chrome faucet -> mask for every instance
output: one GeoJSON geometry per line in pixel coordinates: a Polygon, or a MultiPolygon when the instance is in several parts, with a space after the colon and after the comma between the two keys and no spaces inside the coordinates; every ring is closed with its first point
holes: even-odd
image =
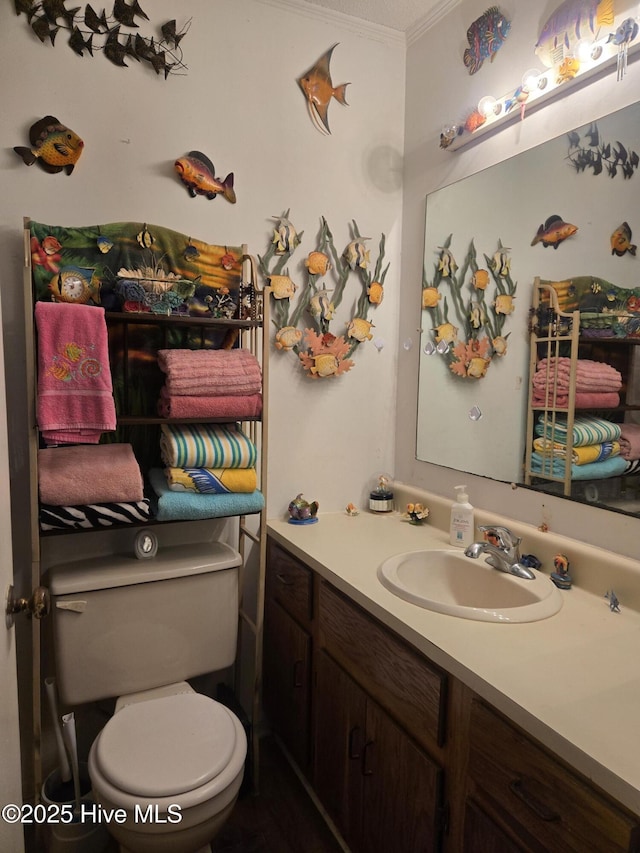
{"type": "Polygon", "coordinates": [[[483,554],[487,555],[486,563],[499,570],[524,579],[534,580],[536,576],[532,570],[520,562],[520,554],[519,547],[521,538],[512,533],[508,528],[502,526],[488,525],[482,525],[478,527],[485,535],[485,541],[473,543],[465,549],[465,555],[476,560],[483,554]]]}

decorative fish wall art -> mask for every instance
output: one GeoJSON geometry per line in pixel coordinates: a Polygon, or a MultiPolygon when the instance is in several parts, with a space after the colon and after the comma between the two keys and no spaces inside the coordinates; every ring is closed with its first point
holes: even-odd
{"type": "Polygon", "coordinates": [[[175,19],[163,23],[158,34],[142,36],[136,19],[150,20],[137,0],[128,3],[124,0],[115,0],[110,14],[103,8],[99,15],[91,5],[66,8],[66,0],[15,0],[16,15],[25,15],[32,31],[43,44],[47,40],[53,46],[58,32],[63,29],[68,35],[66,42],[77,56],[94,55],[94,50],[100,53],[113,64],[122,67],[128,67],[127,58],[148,64],[158,75],[163,74],[165,79],[171,74],[186,72],[187,67],[183,61],[183,54],[180,43],[190,27],[190,20],[179,30],[175,19]]]}
{"type": "Polygon", "coordinates": [[[14,146],[14,150],[28,167],[37,161],[43,169],[50,173],[57,173],[64,170],[67,174],[71,174],[84,148],[84,142],[77,134],[61,123],[56,117],[49,115],[39,120],[32,125],[29,131],[30,147],[14,146]]]}
{"type": "Polygon", "coordinates": [[[549,217],[545,222],[539,226],[538,230],[531,243],[531,247],[541,243],[545,248],[551,246],[555,249],[565,240],[575,234],[579,228],[575,225],[564,221],[562,217],[556,214],[549,217]]]}
{"type": "Polygon", "coordinates": [[[569,144],[568,159],[578,174],[589,172],[594,176],[605,174],[612,179],[619,175],[625,180],[632,178],[640,165],[640,156],[637,151],[617,140],[612,143],[601,138],[597,123],[592,122],[582,136],[576,131],[571,131],[568,135],[569,144]]]}
{"type": "Polygon", "coordinates": [[[611,254],[620,257],[624,256],[627,252],[634,257],[636,256],[637,246],[631,243],[632,236],[632,232],[629,225],[625,220],[612,234],[610,240],[611,250],[611,254]]]}
{"type": "Polygon", "coordinates": [[[503,44],[510,30],[511,24],[500,11],[497,6],[491,6],[481,16],[472,23],[467,31],[467,38],[470,46],[464,51],[463,60],[471,75],[475,74],[481,67],[486,59],[492,62],[497,52],[503,44]]]}
{"type": "Polygon", "coordinates": [[[614,21],[614,0],[564,0],[549,17],[543,26],[535,47],[535,53],[546,67],[551,68],[559,63],[572,52],[578,42],[585,37],[595,38],[601,27],[611,27],[614,21]]]}
{"type": "Polygon", "coordinates": [[[215,176],[215,167],[209,158],[200,151],[190,151],[187,155],[175,161],[174,166],[176,172],[187,188],[190,196],[202,195],[211,200],[221,193],[230,203],[236,203],[236,195],[234,189],[234,172],[230,173],[222,180],[215,176]]]}
{"type": "Polygon", "coordinates": [[[337,44],[334,44],[326,53],[322,55],[314,65],[297,80],[307,100],[307,105],[310,117],[315,127],[326,136],[331,133],[328,120],[328,108],[332,97],[342,104],[347,105],[345,94],[346,88],[350,83],[343,83],[336,87],[333,86],[330,70],[330,62],[332,54],[337,44]]]}

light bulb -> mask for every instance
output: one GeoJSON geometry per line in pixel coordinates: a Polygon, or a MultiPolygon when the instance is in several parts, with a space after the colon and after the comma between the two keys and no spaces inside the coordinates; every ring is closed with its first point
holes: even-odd
{"type": "Polygon", "coordinates": [[[531,91],[538,87],[538,84],[540,76],[540,72],[535,68],[531,68],[524,73],[522,77],[522,86],[528,90],[531,91]]]}
{"type": "Polygon", "coordinates": [[[594,41],[587,39],[579,40],[574,49],[574,56],[579,59],[580,62],[585,62],[592,59],[592,53],[594,46],[594,41]]]}
{"type": "Polygon", "coordinates": [[[492,115],[495,115],[497,110],[498,104],[497,100],[492,96],[483,96],[478,103],[478,111],[486,118],[492,115]]]}

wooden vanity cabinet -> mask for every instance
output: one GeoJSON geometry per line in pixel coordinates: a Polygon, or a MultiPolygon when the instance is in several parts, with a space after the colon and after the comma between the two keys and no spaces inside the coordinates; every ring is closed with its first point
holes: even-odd
{"type": "Polygon", "coordinates": [[[311,754],[310,749],[311,675],[311,638],[313,574],[310,570],[269,539],[265,586],[263,689],[263,705],[273,731],[278,735],[301,769],[306,772],[309,768],[311,754]]]}
{"type": "Polygon", "coordinates": [[[306,777],[318,798],[353,853],[623,853],[640,853],[640,820],[497,711],[462,682],[442,670],[379,621],[273,541],[269,539],[264,642],[264,706],[270,723],[306,777]]]}
{"type": "Polygon", "coordinates": [[[313,782],[316,793],[353,851],[408,853],[439,850],[442,832],[443,772],[439,760],[444,731],[445,676],[408,645],[325,582],[319,582],[318,647],[316,658],[314,756],[313,782]]]}
{"type": "Polygon", "coordinates": [[[640,828],[636,818],[621,808],[523,732],[475,696],[471,701],[469,729],[468,782],[464,815],[464,853],[515,851],[522,853],[540,853],[544,851],[611,853],[640,850],[640,828]]]}

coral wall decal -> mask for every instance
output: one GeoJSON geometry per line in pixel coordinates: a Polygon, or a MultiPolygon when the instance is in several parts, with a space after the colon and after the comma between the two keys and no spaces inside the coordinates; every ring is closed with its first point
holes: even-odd
{"type": "Polygon", "coordinates": [[[370,251],[365,244],[370,238],[362,236],[354,219],[351,228],[351,239],[341,255],[336,250],[333,236],[325,218],[321,217],[321,225],[315,250],[310,252],[304,262],[307,281],[294,304],[295,294],[300,289],[290,276],[287,265],[302,240],[303,232],[298,233],[289,219],[289,210],[277,219],[278,227],[273,230],[273,238],[265,255],[259,258],[260,269],[271,288],[273,322],[276,328],[275,347],[280,351],[295,353],[308,376],[315,379],[341,375],[354,367],[352,356],[359,345],[371,340],[373,324],[368,318],[369,310],[377,308],[382,301],[388,265],[383,270],[385,235],[381,235],[378,254],[373,273],[369,271],[370,251]],[[353,277],[358,278],[360,291],[344,333],[335,336],[330,330],[332,322],[337,323],[336,312],[342,301],[349,281],[353,277]],[[307,315],[311,324],[299,329],[307,315]]]}
{"type": "Polygon", "coordinates": [[[509,250],[498,240],[498,249],[492,256],[484,255],[486,269],[478,266],[475,247],[472,239],[463,266],[459,267],[450,249],[453,235],[449,235],[443,246],[438,247],[439,253],[431,283],[427,280],[426,264],[423,273],[422,307],[432,314],[434,340],[426,343],[423,351],[428,355],[438,353],[445,359],[454,375],[464,378],[479,379],[485,375],[494,357],[503,357],[506,353],[509,333],[504,334],[505,320],[513,312],[516,286],[511,277],[509,250]],[[492,278],[495,288],[492,301],[487,303],[487,290],[492,278]],[[450,318],[451,306],[456,317],[450,318]],[[462,291],[468,276],[466,292],[462,291]]]}

